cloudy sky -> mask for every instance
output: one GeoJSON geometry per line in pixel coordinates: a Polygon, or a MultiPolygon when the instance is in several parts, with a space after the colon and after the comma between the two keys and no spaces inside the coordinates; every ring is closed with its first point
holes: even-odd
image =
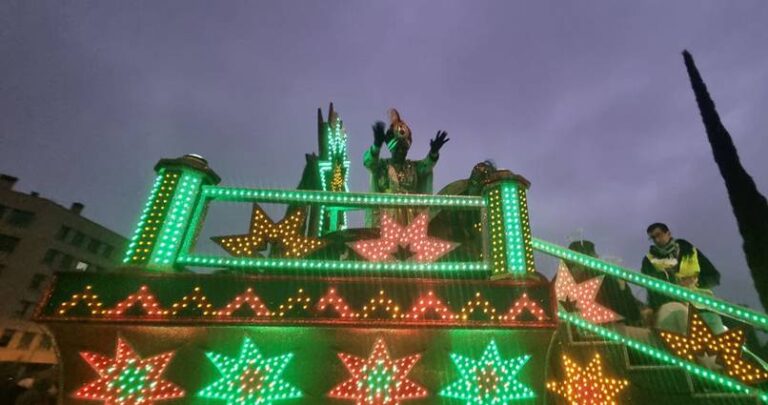
{"type": "MultiPolygon", "coordinates": [[[[676,236],[687,238],[700,247],[724,274],[718,295],[758,307],[725,189],[713,160],[679,52],[691,50],[747,167],[764,193],[768,193],[768,8],[766,1],[651,1],[640,4],[610,1],[554,2],[461,1],[317,2],[76,1],[2,1],[0,5],[0,172],[20,177],[19,190],[36,191],[63,204],[78,200],[86,204],[85,215],[125,235],[130,233],[153,178],[152,167],[159,158],[195,153],[205,156],[227,185],[290,188],[297,184],[305,153],[315,150],[316,108],[334,101],[348,129],[353,164],[352,185],[358,191],[368,187],[360,156],[371,140],[370,125],[395,105],[414,131],[413,158],[422,157],[437,129],[447,129],[451,138],[436,169],[435,189],[467,175],[474,163],[488,158],[531,179],[530,206],[534,236],[563,244],[578,234],[595,241],[601,254],[617,258],[637,269],[648,244],[644,228],[653,221],[668,222],[676,236]]],[[[550,264],[540,270],[551,275],[550,264]]]]}

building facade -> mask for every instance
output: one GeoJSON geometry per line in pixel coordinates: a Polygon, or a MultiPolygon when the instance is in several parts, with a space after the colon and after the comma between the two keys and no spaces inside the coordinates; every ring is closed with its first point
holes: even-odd
{"type": "Polygon", "coordinates": [[[49,284],[55,271],[85,271],[102,272],[111,270],[118,266],[127,241],[120,235],[82,216],[83,204],[74,203],[68,208],[42,197],[37,192],[25,193],[13,189],[17,179],[0,173],[0,369],[2,374],[8,374],[9,369],[19,370],[19,365],[28,370],[47,364],[55,364],[56,358],[52,341],[45,328],[28,320],[49,284]]]}

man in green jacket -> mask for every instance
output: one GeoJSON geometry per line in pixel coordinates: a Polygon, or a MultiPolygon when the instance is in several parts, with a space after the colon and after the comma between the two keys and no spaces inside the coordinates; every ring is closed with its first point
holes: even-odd
{"type": "MultiPolygon", "coordinates": [[[[643,260],[641,270],[644,274],[705,294],[712,294],[711,289],[719,284],[720,274],[705,255],[701,251],[686,240],[673,238],[669,227],[662,223],[654,223],[649,225],[646,232],[649,238],[653,243],[643,260]]],[[[685,330],[687,326],[687,304],[656,291],[648,290],[648,305],[656,315],[656,326],[660,328],[680,332],[685,330]]],[[[725,330],[718,315],[709,313],[704,320],[716,331],[725,330]]]]}

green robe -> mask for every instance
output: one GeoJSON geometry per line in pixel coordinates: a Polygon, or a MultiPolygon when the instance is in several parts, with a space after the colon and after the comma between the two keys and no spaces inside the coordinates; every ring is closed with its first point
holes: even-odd
{"type": "MultiPolygon", "coordinates": [[[[379,157],[380,148],[374,145],[364,153],[363,164],[371,174],[370,191],[378,193],[411,194],[431,194],[433,178],[432,171],[439,157],[437,154],[428,154],[426,158],[416,161],[406,159],[402,164],[394,163],[391,158],[383,159],[379,157]]],[[[378,227],[381,212],[385,212],[392,216],[401,224],[408,224],[420,212],[416,209],[408,207],[382,209],[376,208],[368,210],[366,217],[366,227],[378,227]]]]}

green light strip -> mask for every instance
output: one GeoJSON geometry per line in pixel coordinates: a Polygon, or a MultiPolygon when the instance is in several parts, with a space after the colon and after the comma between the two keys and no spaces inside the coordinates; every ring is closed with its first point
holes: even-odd
{"type": "Polygon", "coordinates": [[[185,265],[204,267],[219,267],[267,270],[272,269],[299,269],[317,271],[366,271],[389,272],[413,272],[420,277],[425,274],[415,272],[432,272],[455,273],[465,272],[474,273],[486,273],[490,270],[487,264],[480,262],[459,263],[455,262],[437,263],[416,263],[400,262],[392,263],[370,262],[334,261],[318,260],[284,259],[250,258],[229,258],[214,256],[190,255],[180,255],[175,262],[185,265]]]}
{"type": "MultiPolygon", "coordinates": [[[[319,212],[318,219],[317,234],[314,236],[318,237],[322,237],[323,233],[324,222],[324,218],[326,210],[326,205],[320,205],[318,211],[319,212]]],[[[326,182],[325,176],[327,171],[330,171],[330,161],[326,167],[322,164],[327,162],[321,161],[319,166],[320,182],[323,191],[327,191],[326,182]]]]}
{"type": "Polygon", "coordinates": [[[186,229],[181,247],[177,257],[185,256],[189,255],[198,235],[203,217],[208,205],[208,200],[203,197],[197,199],[198,201],[186,229]]]}
{"type": "Polygon", "coordinates": [[[329,149],[329,156],[341,156],[345,158],[349,157],[348,156],[347,149],[347,138],[346,134],[342,129],[341,120],[338,120],[334,128],[329,127],[328,135],[329,135],[328,143],[329,149]]]}
{"type": "Polygon", "coordinates": [[[146,220],[152,207],[158,192],[164,176],[164,169],[161,169],[156,177],[149,196],[140,217],[135,229],[134,234],[127,248],[123,259],[123,263],[127,263],[131,261],[135,253],[139,238],[141,237],[144,228],[146,224],[146,220]]]}
{"type": "Polygon", "coordinates": [[[518,187],[515,183],[505,182],[500,185],[501,190],[502,210],[504,229],[504,235],[506,246],[506,258],[508,271],[513,274],[523,274],[527,272],[524,252],[522,228],[520,214],[520,202],[518,196],[518,187]]]}
{"type": "Polygon", "coordinates": [[[669,364],[680,367],[690,373],[721,385],[734,392],[751,395],[755,395],[764,402],[768,404],[768,393],[759,390],[726,376],[715,373],[706,368],[667,353],[654,347],[624,336],[618,333],[600,326],[591,323],[578,316],[563,310],[558,310],[558,317],[580,328],[610,340],[621,343],[644,354],[669,364]]]}
{"type": "Polygon", "coordinates": [[[155,264],[166,265],[174,263],[176,254],[189,220],[189,215],[199,190],[203,175],[195,171],[183,170],[182,175],[171,202],[171,206],[157,240],[156,247],[152,254],[151,263],[155,264]]]}
{"type": "Polygon", "coordinates": [[[482,197],[460,196],[448,196],[405,194],[327,192],[319,191],[250,189],[214,186],[203,186],[203,194],[211,199],[238,202],[293,203],[318,204],[359,207],[372,206],[405,206],[482,208],[485,204],[482,197]]]}
{"type": "Polygon", "coordinates": [[[768,331],[768,318],[765,314],[732,304],[720,299],[698,293],[693,291],[632,270],[585,255],[573,251],[558,245],[549,242],[534,238],[532,243],[534,248],[540,252],[566,260],[578,263],[590,268],[675,298],[705,306],[711,310],[768,331]]]}
{"type": "Polygon", "coordinates": [[[525,258],[526,267],[527,271],[532,272],[536,270],[533,252],[531,231],[530,226],[530,221],[528,212],[527,191],[524,187],[519,187],[520,207],[520,213],[523,237],[522,241],[525,258]]]}
{"type": "Polygon", "coordinates": [[[488,208],[488,222],[487,226],[488,238],[490,242],[489,246],[492,272],[493,275],[499,275],[506,274],[507,270],[506,263],[506,250],[504,240],[503,213],[501,207],[501,195],[500,188],[497,187],[490,191],[486,195],[486,204],[488,208]]]}
{"type": "Polygon", "coordinates": [[[139,221],[136,234],[129,245],[129,249],[132,254],[128,258],[127,263],[140,264],[146,263],[150,258],[154,251],[158,235],[165,221],[172,197],[175,194],[179,181],[180,172],[173,170],[167,170],[161,169],[158,173],[158,178],[160,182],[157,189],[150,193],[150,197],[139,221]]]}

